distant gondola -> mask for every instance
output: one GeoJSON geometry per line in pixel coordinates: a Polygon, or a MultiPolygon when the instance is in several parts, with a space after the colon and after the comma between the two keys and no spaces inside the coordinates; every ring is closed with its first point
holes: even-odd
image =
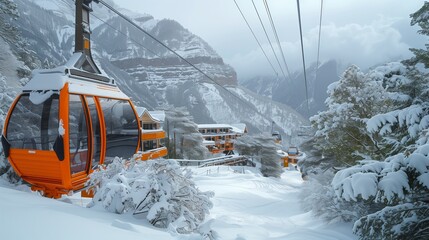
{"type": "Polygon", "coordinates": [[[274,139],[275,143],[281,144],[282,140],[282,136],[281,135],[278,131],[274,131],[272,132],[272,136],[274,139]]]}

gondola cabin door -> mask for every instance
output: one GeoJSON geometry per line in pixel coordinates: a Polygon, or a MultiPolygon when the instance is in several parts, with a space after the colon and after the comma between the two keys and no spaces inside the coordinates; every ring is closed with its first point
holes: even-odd
{"type": "Polygon", "coordinates": [[[67,153],[70,165],[70,172],[72,179],[72,183],[76,182],[76,180],[79,180],[81,175],[88,175],[90,167],[90,160],[92,159],[92,155],[94,138],[92,135],[91,126],[91,120],[86,102],[84,96],[75,94],[69,94],[68,103],[68,137],[68,149],[67,153]]]}

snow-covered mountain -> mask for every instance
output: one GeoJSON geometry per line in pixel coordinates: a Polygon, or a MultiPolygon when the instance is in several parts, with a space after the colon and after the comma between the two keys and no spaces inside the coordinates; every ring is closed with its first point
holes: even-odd
{"type": "Polygon", "coordinates": [[[304,76],[303,72],[297,72],[291,75],[292,80],[283,78],[269,77],[256,77],[251,79],[243,80],[240,84],[258,94],[272,98],[273,100],[290,106],[304,116],[309,117],[326,108],[324,102],[327,97],[327,86],[331,83],[339,80],[338,73],[338,65],[335,59],[322,64],[317,71],[317,77],[316,74],[316,66],[314,65],[307,69],[307,79],[309,103],[309,111],[307,108],[307,102],[306,97],[304,76]]]}
{"type": "Polygon", "coordinates": [[[0,39],[0,77],[4,77],[9,80],[8,83],[11,88],[18,88],[20,85],[19,81],[19,77],[17,75],[17,71],[16,71],[20,66],[21,68],[22,63],[18,61],[17,57],[13,54],[11,49],[9,45],[1,38],[0,39]]]}
{"type": "MultiPolygon", "coordinates": [[[[197,123],[230,123],[245,122],[251,132],[271,131],[271,123],[274,119],[279,132],[290,133],[299,126],[308,124],[306,120],[298,113],[287,106],[273,102],[268,98],[261,97],[237,85],[236,73],[232,67],[224,63],[222,58],[202,39],[195,35],[175,21],[166,19],[158,20],[147,14],[135,13],[124,9],[120,9],[141,27],[178,53],[214,79],[216,84],[150,38],[106,9],[94,3],[94,11],[91,15],[93,57],[107,74],[115,79],[119,86],[136,104],[152,109],[168,106],[187,107],[197,123]],[[224,88],[234,92],[236,96],[229,94],[224,88]],[[254,113],[257,108],[262,114],[254,113]]],[[[16,24],[29,44],[28,48],[35,52],[42,63],[41,67],[48,68],[60,65],[70,57],[74,49],[74,6],[72,1],[22,0],[15,0],[20,14],[16,24]]]]}

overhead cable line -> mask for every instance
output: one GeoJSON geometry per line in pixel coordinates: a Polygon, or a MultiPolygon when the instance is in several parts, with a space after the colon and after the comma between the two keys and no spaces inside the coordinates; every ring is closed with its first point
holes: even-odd
{"type": "Polygon", "coordinates": [[[309,105],[308,88],[306,72],[305,60],[304,49],[303,36],[302,31],[302,27],[300,9],[299,0],[297,0],[297,4],[298,16],[299,24],[300,36],[301,46],[302,58],[304,74],[305,88],[306,98],[307,108],[308,112],[310,110],[309,105]]]}
{"type": "Polygon", "coordinates": [[[147,31],[135,23],[130,19],[102,0],[99,0],[99,2],[110,10],[115,13],[129,23],[144,33],[155,41],[159,44],[164,47],[172,53],[191,66],[207,78],[212,81],[216,84],[224,88],[224,87],[200,69],[186,59],[175,51],[159,40],[147,31]]]}
{"type": "MultiPolygon", "coordinates": [[[[105,24],[109,27],[111,28],[122,35],[130,39],[131,41],[140,46],[146,50],[154,55],[159,57],[160,58],[164,57],[156,53],[152,50],[148,48],[141,43],[137,40],[133,38],[126,33],[113,26],[113,25],[102,19],[96,15],[92,12],[89,14],[105,24]]],[[[71,7],[75,7],[73,6],[71,6],[66,0],[61,0],[69,6],[71,7]]],[[[72,0],[70,1],[75,2],[75,0],[72,0]]]]}
{"type": "MultiPolygon", "coordinates": [[[[104,20],[99,17],[92,12],[91,11],[91,16],[94,17],[108,26],[117,32],[126,37],[134,43],[140,46],[154,55],[160,58],[163,58],[163,56],[162,56],[150,49],[143,45],[140,41],[133,38],[126,33],[118,29],[111,24],[104,20]]],[[[72,7],[75,7],[68,4],[70,3],[68,2],[66,2],[66,0],[61,0],[69,6],[72,7]]],[[[183,73],[183,69],[178,70],[182,73],[183,73]]],[[[73,2],[75,2],[75,0],[70,0],[73,2]]]]}
{"type": "Polygon", "coordinates": [[[274,120],[266,116],[259,112],[256,108],[256,106],[252,105],[232,92],[209,76],[200,69],[190,62],[183,57],[175,51],[159,40],[141,27],[139,26],[130,19],[102,0],[99,0],[99,4],[100,3],[125,20],[138,29],[157,42],[171,52],[182,60],[187,63],[207,78],[230,94],[241,102],[246,105],[257,114],[261,116],[264,119],[266,119],[270,121],[270,122],[274,120]]]}
{"type": "Polygon", "coordinates": [[[322,27],[321,29],[322,23],[323,7],[323,0],[321,0],[320,10],[319,27],[318,44],[317,55],[316,68],[315,75],[315,79],[317,79],[318,70],[319,66],[320,47],[321,37],[321,33],[322,27]]]}
{"type": "Polygon", "coordinates": [[[92,12],[91,15],[92,16],[99,20],[117,32],[124,36],[128,38],[135,43],[151,53],[160,58],[162,58],[162,56],[156,53],[150,49],[146,47],[138,41],[130,36],[128,35],[124,32],[114,27],[114,26],[103,20],[94,14],[92,12]]]}
{"type": "Polygon", "coordinates": [[[254,32],[240,8],[236,1],[237,0],[234,0],[235,4],[237,7],[242,17],[246,23],[251,32],[259,46],[264,55],[272,68],[276,76],[278,76],[278,74],[273,65],[269,59],[261,44],[257,38],[254,32]]]}
{"type": "Polygon", "coordinates": [[[256,12],[257,15],[262,27],[268,42],[273,52],[275,58],[278,64],[284,78],[286,79],[286,77],[282,67],[273,47],[270,39],[268,35],[266,30],[259,13],[254,2],[254,0],[252,0],[252,3],[256,12]]]}
{"type": "MultiPolygon", "coordinates": [[[[256,108],[256,106],[252,105],[229,90],[225,87],[221,85],[216,81],[209,76],[204,73],[198,68],[182,57],[176,53],[175,54],[182,60],[183,60],[188,63],[192,67],[199,71],[201,73],[210,80],[221,87],[223,89],[231,95],[249,107],[250,109],[263,118],[275,123],[277,125],[274,120],[270,117],[268,117],[259,112],[256,108]]],[[[112,7],[111,6],[107,7],[110,9],[128,22],[131,21],[133,26],[137,27],[138,29],[142,31],[153,39],[159,42],[156,38],[151,35],[144,30],[137,26],[129,19],[125,16],[121,14],[117,14],[119,13],[112,7]]],[[[94,17],[106,24],[110,27],[118,32],[127,36],[129,36],[127,34],[117,29],[110,24],[98,17],[93,14],[90,14],[94,17]]],[[[162,57],[151,50],[145,47],[140,43],[131,37],[130,40],[146,49],[147,50],[159,57],[162,57]]],[[[174,52],[175,51],[171,49],[162,44],[165,47],[170,51],[174,52]]],[[[70,6],[68,2],[65,1],[67,0],[60,0],[65,3],[70,6]]],[[[104,2],[100,0],[99,2],[103,4],[104,6],[104,2]]],[[[70,0],[74,2],[76,1],[74,0],[70,0]]]]}
{"type": "Polygon", "coordinates": [[[287,64],[286,61],[284,54],[284,52],[281,46],[280,42],[275,25],[268,5],[267,0],[262,1],[264,2],[265,7],[268,17],[270,21],[270,23],[274,33],[274,35],[276,39],[278,47],[281,53],[284,65],[290,80],[292,80],[290,72],[287,64]]]}

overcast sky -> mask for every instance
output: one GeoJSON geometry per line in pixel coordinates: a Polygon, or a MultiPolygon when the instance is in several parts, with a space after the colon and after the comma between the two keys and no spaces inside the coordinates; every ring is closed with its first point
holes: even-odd
{"type": "MultiPolygon", "coordinates": [[[[427,38],[416,34],[418,27],[410,27],[410,20],[409,15],[417,10],[422,6],[424,1],[416,0],[324,0],[320,57],[322,62],[331,59],[336,59],[344,65],[355,64],[364,69],[385,62],[410,57],[409,47],[422,47],[427,38]]],[[[241,79],[251,77],[255,75],[268,75],[274,72],[267,61],[241,16],[233,0],[114,0],[117,5],[138,12],[151,14],[157,19],[167,18],[176,20],[192,32],[207,41],[227,63],[233,66],[241,79]]],[[[286,61],[291,71],[296,71],[302,69],[302,64],[296,0],[267,0],[285,55],[286,61]]],[[[319,29],[320,0],[300,0],[303,29],[305,58],[307,66],[316,62],[318,33],[319,29]]],[[[279,67],[261,27],[251,0],[236,0],[264,48],[275,68],[280,73],[279,67]]],[[[278,55],[277,47],[262,0],[254,0],[256,6],[275,49],[278,55]]]]}

